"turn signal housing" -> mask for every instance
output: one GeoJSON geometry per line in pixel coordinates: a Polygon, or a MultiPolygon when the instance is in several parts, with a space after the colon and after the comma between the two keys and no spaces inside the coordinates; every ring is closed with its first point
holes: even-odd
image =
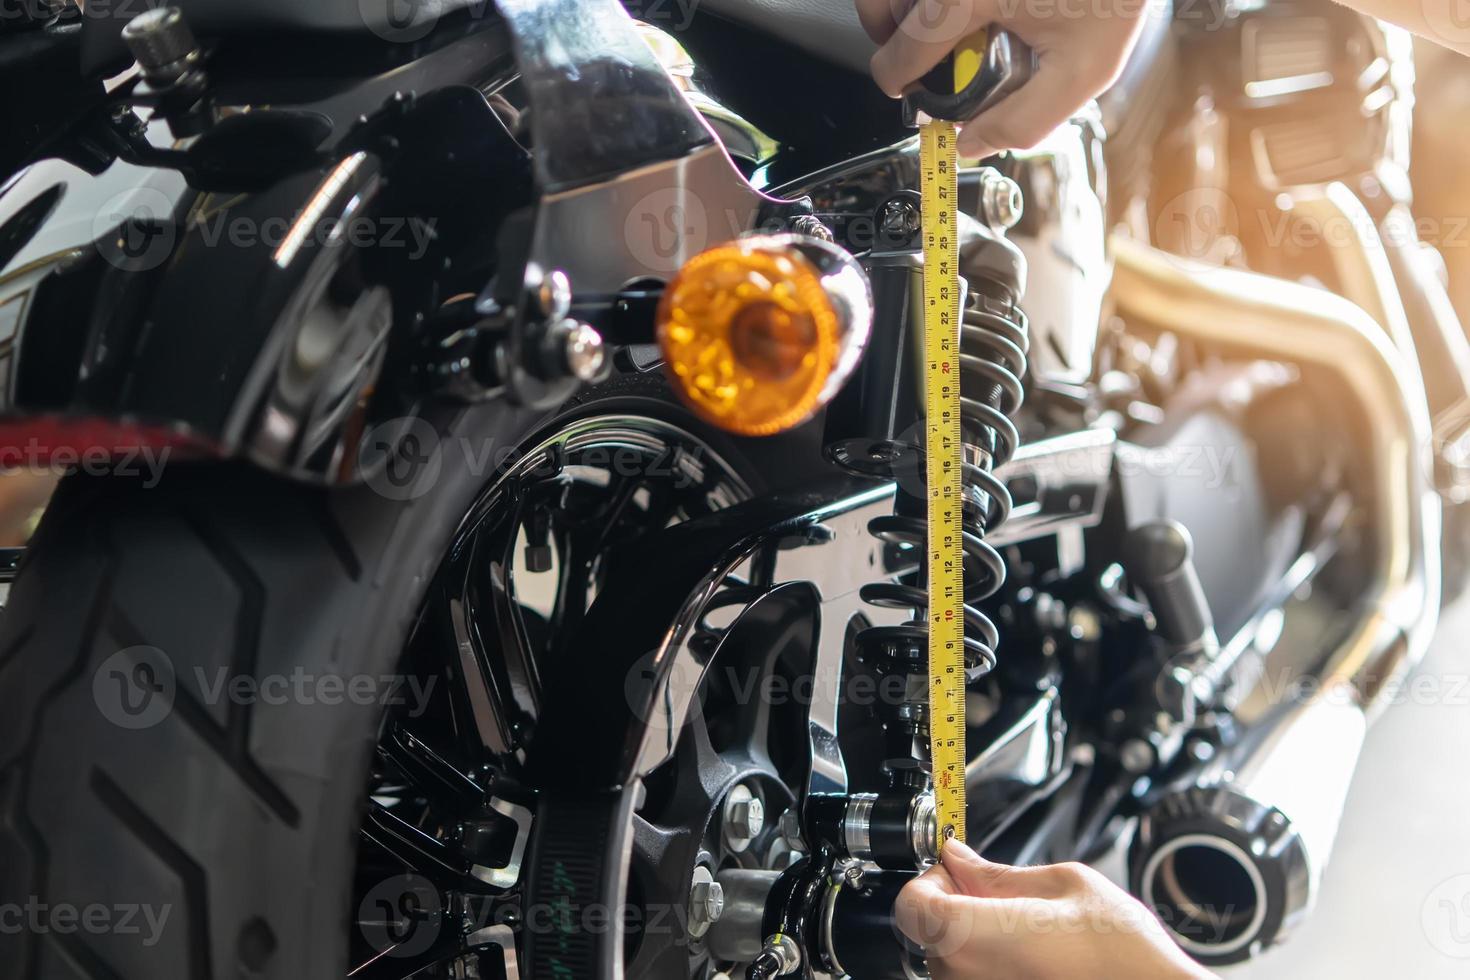
{"type": "Polygon", "coordinates": [[[786,234],[744,238],[706,250],[690,259],[667,285],[657,311],[657,332],[666,370],[678,395],[701,419],[728,431],[747,436],[772,435],[800,425],[831,400],[859,361],[871,328],[873,310],[869,283],[859,264],[846,252],[833,244],[805,236],[786,234]]]}

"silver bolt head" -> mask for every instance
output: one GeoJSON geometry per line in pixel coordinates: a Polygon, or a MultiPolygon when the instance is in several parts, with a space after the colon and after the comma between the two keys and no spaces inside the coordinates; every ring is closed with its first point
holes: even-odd
{"type": "Polygon", "coordinates": [[[752,799],[735,803],[730,810],[731,827],[733,835],[749,840],[758,836],[764,828],[764,810],[762,802],[758,799],[752,799]]]}
{"type": "Polygon", "coordinates": [[[711,924],[719,920],[724,911],[724,897],[722,885],[716,881],[705,882],[701,881],[694,884],[691,895],[691,910],[694,916],[704,924],[711,924]]]}
{"type": "Polygon", "coordinates": [[[600,377],[606,361],[606,348],[602,337],[591,325],[577,322],[566,332],[564,344],[564,353],[568,369],[574,377],[584,382],[592,382],[600,377]]]}
{"type": "Polygon", "coordinates": [[[1018,223],[1024,211],[1024,199],[1019,186],[1014,180],[990,169],[982,180],[982,192],[981,203],[985,219],[988,224],[1001,229],[1009,229],[1018,223]]]}

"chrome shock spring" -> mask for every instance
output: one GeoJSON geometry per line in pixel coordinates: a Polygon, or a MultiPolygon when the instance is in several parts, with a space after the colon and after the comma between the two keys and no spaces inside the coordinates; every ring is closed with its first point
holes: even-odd
{"type": "MultiPolygon", "coordinates": [[[[1009,516],[1013,501],[1004,483],[993,471],[1013,457],[1020,438],[1011,417],[1021,405],[1029,341],[1025,316],[1008,298],[997,298],[976,290],[970,292],[963,312],[960,336],[964,605],[964,646],[968,681],[975,681],[995,668],[999,634],[994,622],[976,605],[1002,588],[1007,570],[1000,552],[985,538],[1009,516]]],[[[905,697],[884,721],[890,735],[888,767],[892,781],[918,788],[926,776],[912,760],[927,759],[927,594],[922,560],[926,538],[925,500],[904,490],[902,479],[894,514],[872,519],[867,529],[893,551],[910,559],[900,580],[864,585],[859,596],[873,606],[913,610],[913,617],[902,624],[867,627],[855,637],[859,656],[881,673],[905,675],[909,680],[905,697]]],[[[925,467],[919,462],[914,475],[922,482],[925,467]]]]}

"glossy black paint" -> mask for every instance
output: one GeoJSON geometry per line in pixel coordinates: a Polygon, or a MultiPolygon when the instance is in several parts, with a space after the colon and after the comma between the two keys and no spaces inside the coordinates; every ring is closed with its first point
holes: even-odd
{"type": "MultiPolygon", "coordinates": [[[[649,718],[656,713],[657,674],[645,660],[662,645],[670,625],[706,575],[724,559],[762,547],[798,548],[842,500],[870,486],[855,480],[838,479],[809,489],[769,494],[641,539],[635,548],[607,555],[607,582],[581,624],[570,649],[597,649],[599,654],[580,663],[578,671],[542,681],[557,686],[543,697],[543,714],[527,753],[528,780],[533,784],[572,779],[588,787],[620,786],[635,776],[634,763],[649,718]],[[603,733],[598,739],[586,739],[588,731],[603,733]]],[[[662,662],[655,669],[667,671],[671,665],[662,662]]]]}
{"type": "Polygon", "coordinates": [[[411,409],[413,399],[380,370],[391,352],[451,291],[477,290],[496,270],[495,231],[506,214],[533,201],[528,156],[480,91],[513,71],[505,35],[488,29],[442,48],[411,66],[359,81],[320,100],[314,83],[303,87],[308,103],[283,102],[273,112],[233,115],[184,153],[171,153],[153,123],[151,158],[138,158],[143,126],[120,95],[116,117],[84,120],[75,133],[115,152],[94,175],[58,157],[39,160],[15,177],[0,199],[0,307],[9,312],[3,356],[12,385],[5,394],[8,413],[89,413],[171,425],[205,438],[225,454],[245,454],[275,469],[313,479],[339,479],[354,469],[344,432],[411,409]],[[241,190],[244,173],[269,176],[258,189],[241,190]],[[369,386],[378,388],[371,411],[358,403],[369,386]]]}
{"type": "Polygon", "coordinates": [[[712,142],[714,137],[684,97],[673,87],[648,45],[637,35],[627,15],[613,2],[586,3],[581,0],[543,0],[533,3],[508,2],[501,6],[515,44],[529,103],[534,107],[529,124],[537,147],[536,164],[539,185],[548,193],[573,189],[656,162],[676,159],[712,142]]]}
{"type": "MultiPolygon", "coordinates": [[[[0,352],[15,382],[0,397],[0,413],[90,414],[172,427],[213,446],[220,455],[242,455],[278,472],[314,481],[351,482],[378,461],[361,458],[358,435],[384,420],[416,414],[427,382],[443,377],[444,334],[461,335],[463,322],[439,323],[445,300],[477,294],[519,306],[525,263],[564,268],[582,287],[579,312],[599,324],[618,306],[617,286],[648,275],[647,258],[618,234],[650,194],[679,193],[733,223],[726,235],[804,210],[760,195],[745,183],[615,3],[505,3],[506,18],[480,8],[459,12],[414,45],[379,39],[380,58],[365,57],[362,37],[325,71],[290,71],[245,30],[221,20],[205,70],[219,121],[188,144],[173,143],[159,121],[145,122],[154,100],[125,86],[49,144],[54,152],[19,173],[0,200],[0,297],[10,341],[0,352]],[[639,170],[645,183],[631,187],[613,178],[639,170]]],[[[492,364],[504,334],[513,361],[522,322],[475,323],[474,358],[492,364]]],[[[647,324],[622,330],[619,340],[647,340],[647,324]]],[[[473,394],[492,393],[498,380],[484,376],[473,394]]],[[[302,34],[281,45],[301,55],[302,34]]]]}

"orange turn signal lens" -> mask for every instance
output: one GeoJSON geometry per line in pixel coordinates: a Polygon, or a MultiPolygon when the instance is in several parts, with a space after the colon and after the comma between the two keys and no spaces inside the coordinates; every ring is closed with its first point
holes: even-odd
{"type": "Polygon", "coordinates": [[[658,336],[666,368],[680,397],[702,418],[716,426],[745,436],[771,435],[791,428],[811,417],[834,394],[859,357],[872,317],[866,277],[850,256],[830,244],[792,234],[743,239],[702,252],[686,263],[666,288],[657,313],[658,336]]]}

